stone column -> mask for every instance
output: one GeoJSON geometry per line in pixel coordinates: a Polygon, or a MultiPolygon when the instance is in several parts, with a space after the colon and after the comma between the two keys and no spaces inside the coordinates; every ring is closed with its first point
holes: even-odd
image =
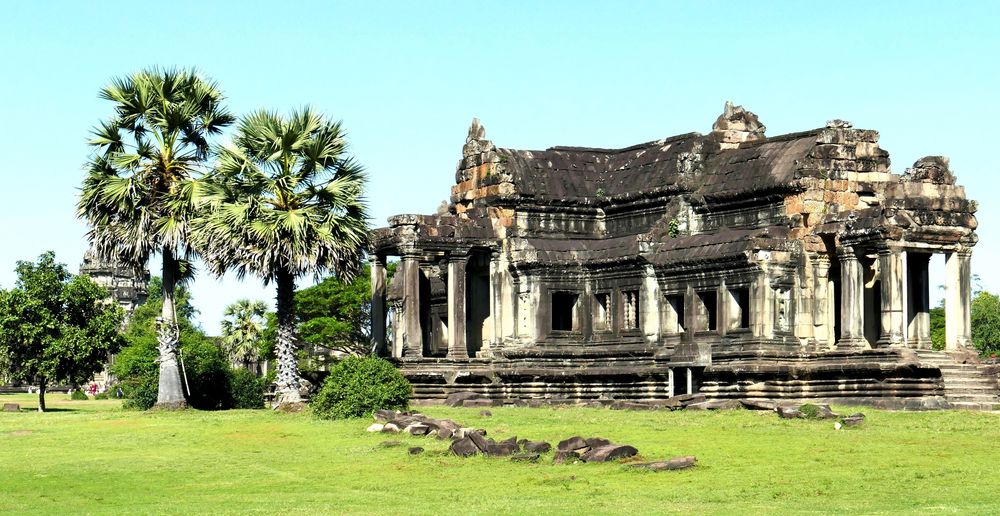
{"type": "Polygon", "coordinates": [[[451,255],[448,262],[447,294],[448,312],[448,339],[449,344],[448,357],[454,359],[468,359],[466,324],[466,268],[468,257],[463,255],[451,255]]]}
{"type": "Polygon", "coordinates": [[[879,250],[878,255],[880,276],[881,316],[881,328],[880,335],[877,345],[881,347],[898,347],[903,345],[904,325],[905,320],[904,309],[904,297],[903,264],[902,253],[898,250],[885,248],[879,250]]]}
{"type": "Polygon", "coordinates": [[[919,349],[931,349],[929,314],[930,307],[929,296],[929,282],[928,267],[931,254],[925,253],[919,253],[907,252],[908,293],[909,315],[910,319],[908,325],[909,347],[919,349]]]}
{"type": "Polygon", "coordinates": [[[410,358],[422,356],[423,346],[422,331],[420,317],[420,278],[419,255],[415,254],[405,254],[402,258],[400,267],[403,278],[403,311],[402,318],[404,334],[403,339],[403,357],[410,358]]]}
{"type": "Polygon", "coordinates": [[[369,256],[370,263],[372,296],[371,301],[371,334],[374,353],[378,356],[387,356],[386,327],[386,270],[385,257],[373,254],[369,256]]]}
{"type": "Polygon", "coordinates": [[[841,275],[840,283],[841,295],[841,336],[837,343],[837,347],[843,349],[856,349],[864,347],[867,341],[864,337],[863,311],[864,277],[860,262],[852,247],[846,246],[838,249],[841,275]]]}
{"type": "Polygon", "coordinates": [[[946,298],[945,302],[946,322],[946,350],[956,350],[966,347],[971,347],[971,249],[961,249],[946,255],[946,298]]]}
{"type": "Polygon", "coordinates": [[[638,302],[640,312],[636,316],[643,332],[647,345],[654,346],[659,343],[660,331],[660,302],[661,298],[659,286],[653,265],[646,265],[643,280],[640,286],[639,298],[638,302]]]}
{"type": "Polygon", "coordinates": [[[814,262],[814,281],[813,312],[812,316],[814,327],[814,337],[817,349],[829,349],[834,346],[833,337],[833,327],[830,314],[834,312],[830,297],[829,280],[830,258],[825,255],[817,255],[814,262]]]}

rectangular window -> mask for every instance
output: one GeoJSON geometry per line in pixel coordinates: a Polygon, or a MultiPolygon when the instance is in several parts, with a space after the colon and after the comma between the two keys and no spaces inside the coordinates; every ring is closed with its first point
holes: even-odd
{"type": "Polygon", "coordinates": [[[552,302],[551,306],[552,318],[552,331],[572,331],[576,328],[574,314],[578,298],[577,294],[561,292],[552,293],[552,302]]]}
{"type": "Polygon", "coordinates": [[[727,320],[728,318],[728,329],[746,329],[750,327],[750,315],[749,288],[742,288],[728,289],[729,298],[727,320]]]}
{"type": "Polygon", "coordinates": [[[684,295],[667,295],[665,301],[666,317],[665,326],[667,334],[679,334],[685,331],[684,326],[685,322],[684,299],[684,295]]]}
{"type": "Polygon", "coordinates": [[[593,316],[594,314],[593,327],[594,331],[611,331],[610,304],[610,295],[606,293],[594,294],[593,316]]]}
{"type": "Polygon", "coordinates": [[[623,313],[623,329],[638,329],[639,317],[638,318],[639,308],[639,293],[636,289],[629,291],[622,291],[623,313]]]}
{"type": "Polygon", "coordinates": [[[699,322],[698,329],[712,331],[717,331],[718,327],[717,292],[714,290],[698,292],[697,296],[699,303],[698,318],[699,322]]]}

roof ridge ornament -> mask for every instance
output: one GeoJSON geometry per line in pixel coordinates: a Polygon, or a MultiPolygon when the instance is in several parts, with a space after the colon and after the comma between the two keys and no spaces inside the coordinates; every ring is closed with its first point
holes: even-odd
{"type": "Polygon", "coordinates": [[[740,105],[735,105],[730,101],[726,101],[723,112],[714,123],[712,129],[712,136],[720,145],[722,149],[738,147],[743,142],[760,140],[765,138],[766,126],[760,122],[757,115],[740,105]]]}
{"type": "Polygon", "coordinates": [[[467,143],[474,141],[486,139],[485,133],[485,129],[478,118],[474,117],[469,127],[467,139],[467,143]]]}

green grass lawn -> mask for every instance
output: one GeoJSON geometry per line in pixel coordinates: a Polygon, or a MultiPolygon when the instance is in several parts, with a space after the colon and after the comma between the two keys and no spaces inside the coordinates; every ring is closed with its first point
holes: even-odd
{"type": "Polygon", "coordinates": [[[495,408],[492,417],[479,417],[479,409],[423,408],[425,413],[488,429],[491,438],[515,436],[554,442],[573,435],[599,436],[637,447],[644,458],[652,460],[692,454],[700,460],[695,469],[654,473],[630,470],[619,464],[551,464],[551,454],[536,464],[513,463],[501,458],[460,458],[447,454],[448,441],[367,433],[368,420],[329,422],[316,420],[309,415],[254,411],[150,413],[122,411],[116,401],[72,401],[58,394],[47,397],[52,413],[36,414],[33,396],[0,396],[0,402],[21,402],[22,413],[0,413],[0,513],[208,513],[261,512],[402,514],[565,513],[657,513],[679,511],[702,513],[792,513],[1000,512],[1000,414],[959,412],[893,412],[863,410],[869,417],[860,429],[835,431],[831,421],[781,420],[774,413],[746,411],[710,412],[624,411],[576,408],[495,408]],[[382,448],[379,443],[392,437],[405,441],[402,447],[382,448]],[[409,456],[407,445],[427,448],[423,455],[409,456]]]}

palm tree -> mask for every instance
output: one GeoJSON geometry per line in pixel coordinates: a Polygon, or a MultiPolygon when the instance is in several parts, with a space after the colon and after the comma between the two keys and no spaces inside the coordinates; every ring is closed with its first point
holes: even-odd
{"type": "Polygon", "coordinates": [[[265,284],[276,283],[277,354],[277,404],[301,402],[299,390],[301,383],[294,351],[297,338],[293,301],[296,279],[306,274],[320,275],[329,272],[348,279],[357,271],[367,238],[368,216],[363,191],[366,179],[362,167],[345,154],[346,142],[339,122],[332,122],[307,107],[285,117],[269,111],[258,111],[242,118],[232,143],[217,150],[218,164],[199,190],[206,213],[198,219],[197,246],[216,275],[232,268],[242,279],[248,272],[260,276],[265,284]]]}
{"type": "Polygon", "coordinates": [[[260,356],[260,346],[264,325],[264,319],[267,309],[266,304],[262,301],[251,301],[247,299],[239,299],[234,303],[227,306],[224,312],[225,319],[221,322],[222,337],[221,341],[224,350],[234,366],[241,365],[247,370],[251,370],[251,364],[259,360],[260,356]]]}
{"type": "Polygon", "coordinates": [[[202,169],[211,149],[207,139],[235,120],[222,106],[223,96],[214,82],[201,78],[192,70],[162,70],[154,68],[133,73],[127,77],[114,79],[100,93],[100,98],[114,103],[114,116],[94,129],[90,143],[94,148],[78,205],[78,215],[90,224],[89,238],[102,257],[116,259],[135,268],[144,267],[153,253],[161,253],[162,261],[163,308],[158,324],[159,359],[158,407],[177,408],[186,406],[177,363],[178,330],[175,311],[174,290],[178,280],[190,271],[191,248],[188,244],[195,186],[191,179],[202,169]]]}

